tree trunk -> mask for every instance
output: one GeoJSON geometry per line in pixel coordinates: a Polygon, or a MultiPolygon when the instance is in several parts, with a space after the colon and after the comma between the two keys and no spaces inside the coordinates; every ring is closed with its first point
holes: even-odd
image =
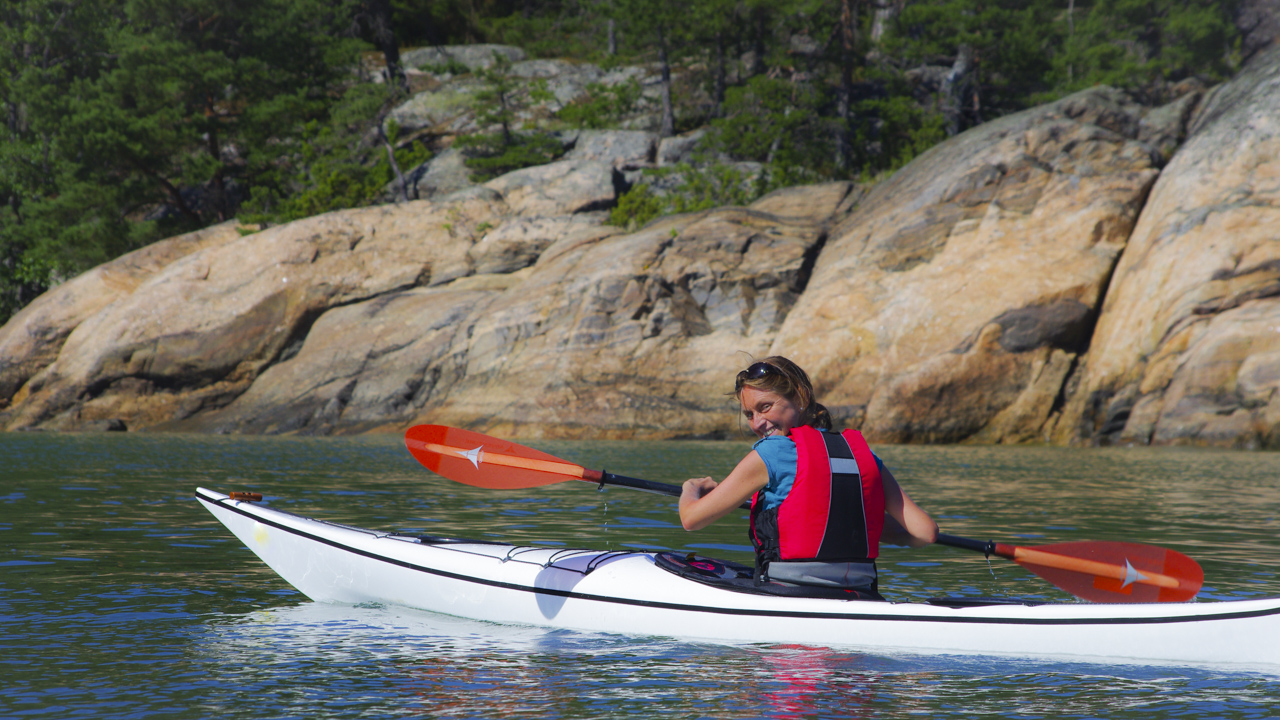
{"type": "Polygon", "coordinates": [[[880,46],[889,27],[901,12],[905,0],[879,0],[873,17],[869,41],[872,48],[868,54],[870,60],[878,58],[880,46]]]}
{"type": "Polygon", "coordinates": [[[836,166],[842,170],[846,170],[852,165],[851,126],[852,72],[857,42],[857,15],[856,0],[842,0],[840,23],[841,49],[840,56],[840,83],[837,93],[837,111],[839,122],[836,132],[836,166]]]}
{"type": "Polygon", "coordinates": [[[617,42],[616,19],[610,18],[607,22],[607,54],[614,57],[617,53],[617,42]]]}
{"type": "Polygon", "coordinates": [[[386,66],[386,80],[388,84],[397,87],[407,87],[407,79],[402,65],[397,41],[394,32],[393,11],[389,0],[363,0],[357,19],[357,23],[363,22],[372,36],[374,44],[383,55],[386,66]]]}
{"type": "Polygon", "coordinates": [[[762,8],[758,7],[754,9],[755,30],[753,40],[753,62],[748,74],[752,76],[766,72],[765,59],[766,49],[765,45],[766,25],[766,13],[762,8]]]}
{"type": "Polygon", "coordinates": [[[135,169],[154,180],[164,191],[169,197],[174,206],[186,217],[196,223],[201,222],[201,217],[186,202],[182,196],[180,190],[165,178],[156,172],[133,161],[135,169]]]}
{"type": "Polygon", "coordinates": [[[207,151],[217,164],[217,169],[212,179],[213,194],[212,203],[219,222],[225,221],[231,217],[224,178],[225,167],[221,156],[221,152],[216,129],[211,128],[207,134],[207,151]]]}
{"type": "Polygon", "coordinates": [[[501,126],[504,149],[512,145],[513,139],[510,124],[511,126],[512,114],[508,105],[508,101],[507,92],[504,90],[497,93],[497,97],[500,108],[501,126]]]}
{"type": "Polygon", "coordinates": [[[713,93],[713,99],[714,107],[712,113],[713,117],[721,117],[723,113],[723,106],[725,99],[727,80],[727,76],[725,56],[725,45],[722,31],[716,31],[715,36],[715,50],[716,54],[713,93]]]}
{"type": "Polygon", "coordinates": [[[964,44],[959,47],[952,67],[945,77],[941,89],[943,104],[943,112],[946,123],[946,131],[949,137],[954,136],[962,130],[963,100],[973,66],[973,51],[969,45],[964,44]]]}
{"type": "Polygon", "coordinates": [[[659,132],[659,137],[669,137],[675,134],[675,125],[671,89],[671,77],[666,36],[663,28],[660,24],[657,28],[658,50],[661,75],[661,88],[662,110],[661,124],[659,132]]]}
{"type": "Polygon", "coordinates": [[[410,200],[407,183],[406,179],[395,157],[394,148],[388,138],[383,129],[384,117],[380,116],[377,120],[376,125],[376,134],[379,141],[384,147],[387,153],[390,166],[395,176],[400,192],[400,199],[406,202],[410,200]]]}
{"type": "MultiPolygon", "coordinates": [[[[1067,15],[1068,25],[1068,46],[1072,45],[1074,36],[1074,0],[1068,0],[1068,7],[1067,15]]],[[[1067,71],[1068,79],[1068,84],[1072,83],[1074,79],[1074,70],[1073,63],[1068,63],[1067,71]]]]}

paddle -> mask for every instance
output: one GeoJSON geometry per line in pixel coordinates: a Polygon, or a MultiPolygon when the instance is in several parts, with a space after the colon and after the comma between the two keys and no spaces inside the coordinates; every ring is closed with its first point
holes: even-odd
{"type": "MultiPolygon", "coordinates": [[[[1010,559],[1068,593],[1093,602],[1174,602],[1190,600],[1200,589],[1204,575],[1197,563],[1186,555],[1160,547],[1126,542],[1086,541],[1039,546],[1031,548],[940,534],[937,543],[1010,559]]],[[[404,437],[408,451],[425,467],[451,480],[487,489],[514,489],[534,487],[574,480],[632,488],[677,497],[683,492],[679,486],[621,476],[576,465],[537,450],[467,430],[435,425],[421,425],[410,428],[404,437]]]]}
{"type": "Polygon", "coordinates": [[[1203,572],[1199,565],[1188,556],[1166,548],[1136,543],[1101,541],[1083,541],[1039,546],[1032,548],[939,534],[937,543],[1010,559],[1056,586],[1080,598],[1101,603],[1132,602],[1183,602],[1192,600],[1203,584],[1203,572]]]}

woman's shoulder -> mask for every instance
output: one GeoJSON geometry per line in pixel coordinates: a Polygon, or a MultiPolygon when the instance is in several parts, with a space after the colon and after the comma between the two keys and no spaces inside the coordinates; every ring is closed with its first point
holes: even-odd
{"type": "Polygon", "coordinates": [[[757,441],[752,448],[765,462],[768,467],[780,462],[784,464],[795,461],[797,454],[797,449],[794,440],[785,436],[773,435],[757,441]]]}
{"type": "Polygon", "coordinates": [[[770,435],[755,442],[752,448],[758,450],[764,447],[767,451],[776,448],[794,447],[795,443],[793,439],[787,436],[779,435],[770,435]]]}

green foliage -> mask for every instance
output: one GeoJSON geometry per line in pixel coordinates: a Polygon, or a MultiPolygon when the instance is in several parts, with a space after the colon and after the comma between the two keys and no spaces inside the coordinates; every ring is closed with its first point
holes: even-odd
{"type": "Polygon", "coordinates": [[[752,179],[733,167],[719,164],[699,169],[683,163],[670,168],[648,171],[647,175],[659,177],[676,176],[681,180],[673,190],[663,193],[655,192],[649,183],[638,183],[622,195],[610,213],[609,224],[633,230],[643,226],[660,216],[705,210],[728,205],[745,206],[772,188],[766,182],[752,179]]]}
{"type": "Polygon", "coordinates": [[[616,206],[610,211],[609,224],[631,230],[642,227],[654,219],[667,213],[670,204],[666,198],[658,195],[646,184],[637,184],[619,197],[616,206]]]}
{"type": "Polygon", "coordinates": [[[511,45],[522,48],[533,57],[587,57],[599,54],[599,43],[594,34],[590,16],[585,13],[568,15],[560,13],[527,17],[520,13],[513,13],[505,17],[492,18],[482,24],[484,36],[488,42],[511,45]]]}
{"type": "Polygon", "coordinates": [[[1114,0],[1109,2],[1081,3],[1076,6],[1073,32],[1065,38],[1061,52],[1054,56],[1052,78],[1065,92],[1100,83],[1135,89],[1160,80],[1176,81],[1196,74],[1214,81],[1228,76],[1236,64],[1237,32],[1232,19],[1238,2],[1217,0],[1114,0]]]}
{"type": "Polygon", "coordinates": [[[216,0],[112,0],[73,4],[56,0],[12,0],[0,10],[0,104],[7,116],[0,148],[0,318],[52,284],[164,235],[192,229],[230,217],[236,194],[270,172],[301,122],[326,115],[327,95],[345,79],[359,44],[343,36],[349,0],[261,0],[251,3],[227,3],[216,0]]]}
{"type": "Polygon", "coordinates": [[[861,168],[861,177],[865,180],[879,173],[897,170],[929,148],[946,139],[943,117],[938,113],[925,110],[905,95],[891,95],[884,98],[871,99],[857,104],[855,116],[864,120],[857,124],[854,135],[854,147],[858,150],[855,166],[861,168]]]}
{"type": "Polygon", "coordinates": [[[464,163],[476,172],[473,179],[478,182],[483,182],[503,174],[527,167],[544,164],[558,159],[565,151],[564,144],[553,135],[541,132],[513,133],[506,137],[501,133],[460,136],[455,143],[463,152],[466,157],[464,163]]]}
{"type": "Polygon", "coordinates": [[[515,119],[516,106],[514,97],[521,85],[520,81],[509,74],[510,59],[494,52],[494,62],[492,66],[481,71],[480,76],[485,84],[473,96],[472,104],[476,112],[476,123],[483,128],[497,124],[502,128],[503,144],[511,144],[511,127],[515,119]]]}
{"type": "Polygon", "coordinates": [[[827,109],[830,99],[826,88],[810,83],[797,83],[765,76],[755,76],[744,86],[730,89],[726,95],[725,116],[712,122],[720,148],[736,159],[756,161],[794,172],[804,169],[807,173],[819,176],[831,176],[835,173],[833,143],[838,126],[827,109]]]}
{"type": "Polygon", "coordinates": [[[76,149],[78,138],[62,136],[61,127],[65,120],[72,120],[72,96],[81,78],[98,76],[109,66],[110,28],[114,7],[33,0],[0,6],[0,107],[5,115],[0,142],[0,322],[53,283],[156,237],[154,222],[140,228],[125,217],[132,194],[146,188],[132,176],[102,177],[91,164],[94,159],[68,155],[67,149],[76,149]]]}
{"type": "Polygon", "coordinates": [[[422,66],[419,69],[438,75],[450,74],[451,75],[466,75],[471,73],[470,67],[460,61],[449,57],[446,61],[438,63],[429,63],[422,66]]]}
{"type": "MultiPolygon", "coordinates": [[[[278,192],[267,186],[255,187],[251,199],[245,204],[239,218],[246,223],[282,223],[336,210],[367,205],[376,201],[395,176],[384,154],[371,164],[357,160],[358,156],[335,149],[324,155],[311,155],[311,162],[299,167],[290,187],[293,191],[278,192]]],[[[431,152],[419,144],[395,150],[397,162],[402,168],[413,167],[429,159],[431,152]]]]}
{"type": "Polygon", "coordinates": [[[1028,94],[1047,90],[1046,75],[1051,67],[1052,49],[1060,46],[1066,29],[1061,19],[1066,3],[1055,0],[933,0],[929,2],[908,3],[898,17],[883,45],[883,50],[901,68],[937,64],[950,65],[962,44],[972,48],[985,116],[995,116],[1026,108],[1028,94]]]}
{"type": "Polygon", "coordinates": [[[496,125],[502,129],[496,133],[482,133],[460,136],[455,143],[464,153],[466,166],[476,171],[475,179],[481,182],[517,169],[546,163],[556,159],[564,153],[564,143],[546,132],[516,133],[513,129],[518,110],[525,101],[544,102],[554,98],[547,89],[545,80],[535,81],[527,91],[523,91],[524,81],[509,74],[510,60],[495,53],[493,65],[479,73],[485,84],[474,93],[473,100],[477,125],[484,129],[496,125]]]}
{"type": "MultiPolygon", "coordinates": [[[[274,165],[260,175],[250,198],[241,208],[240,220],[250,223],[281,223],[335,210],[366,205],[376,200],[394,176],[384,149],[372,140],[372,125],[389,99],[384,85],[359,84],[348,88],[333,105],[326,121],[313,120],[303,126],[291,155],[281,156],[274,165]]],[[[398,166],[410,169],[430,158],[431,152],[419,142],[395,150],[398,166]]],[[[398,128],[390,121],[387,133],[390,143],[396,143],[398,128]]]]}
{"type": "Polygon", "coordinates": [[[606,86],[600,83],[588,83],[586,90],[586,97],[564,107],[557,113],[558,117],[571,127],[580,128],[600,129],[614,127],[628,114],[634,111],[642,92],[639,82],[633,78],[613,86],[606,86]]]}
{"type": "MultiPolygon", "coordinates": [[[[535,56],[587,60],[602,65],[658,61],[661,51],[680,79],[674,86],[677,128],[712,120],[712,150],[763,165],[750,183],[724,168],[681,169],[679,185],[664,193],[642,183],[621,198],[614,222],[639,225],[661,214],[747,201],[775,187],[834,178],[871,178],[893,171],[955,131],[1097,83],[1120,86],[1151,102],[1162,102],[1171,84],[1195,75],[1211,82],[1228,77],[1238,64],[1237,0],[924,0],[874,4],[828,0],[611,0],[602,3],[561,0],[390,0],[395,33],[402,45],[492,42],[515,44],[535,56]],[[937,79],[969,50],[973,61],[961,92],[937,79]],[[871,41],[872,6],[901,9],[880,42],[871,41]],[[605,54],[608,20],[616,22],[620,55],[605,54]],[[751,67],[736,61],[749,51],[760,61],[751,67]],[[851,8],[857,27],[843,25],[845,8],[851,8]]],[[[363,44],[351,37],[353,15],[366,0],[7,0],[0,13],[0,322],[52,284],[148,242],[228,218],[274,223],[380,200],[393,174],[376,127],[398,98],[381,86],[361,84],[350,70],[363,44]]],[[[503,63],[483,73],[475,111],[485,133],[457,141],[482,179],[555,159],[564,149],[553,136],[517,128],[522,106],[550,98],[546,83],[513,78],[503,63]]],[[[639,83],[590,85],[586,97],[559,110],[557,121],[576,128],[616,128],[643,102],[639,83]]],[[[407,169],[430,156],[422,142],[397,143],[396,128],[385,126],[400,167],[407,169]]],[[[431,68],[434,72],[470,73],[457,63],[431,68]]]]}
{"type": "Polygon", "coordinates": [[[1072,8],[1060,0],[934,0],[906,4],[883,48],[900,68],[937,63],[940,58],[952,58],[962,44],[973,47],[986,117],[1003,114],[1092,85],[1106,84],[1133,90],[1150,89],[1153,82],[1178,80],[1195,75],[1218,81],[1233,72],[1238,31],[1232,22],[1239,0],[1077,0],[1072,8]]]}

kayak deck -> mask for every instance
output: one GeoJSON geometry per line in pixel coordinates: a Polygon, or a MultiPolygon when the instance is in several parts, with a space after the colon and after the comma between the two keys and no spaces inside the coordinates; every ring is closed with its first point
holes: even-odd
{"type": "Polygon", "coordinates": [[[783,596],[735,591],[680,576],[658,566],[655,553],[535,547],[379,532],[307,518],[200,488],[196,495],[205,507],[279,575],[313,601],[356,604],[370,602],[400,605],[478,620],[580,630],[749,643],[792,643],[880,650],[1077,658],[1168,663],[1280,665],[1280,598],[1207,603],[1099,604],[1081,603],[1026,603],[950,597],[925,604],[783,596]]]}

